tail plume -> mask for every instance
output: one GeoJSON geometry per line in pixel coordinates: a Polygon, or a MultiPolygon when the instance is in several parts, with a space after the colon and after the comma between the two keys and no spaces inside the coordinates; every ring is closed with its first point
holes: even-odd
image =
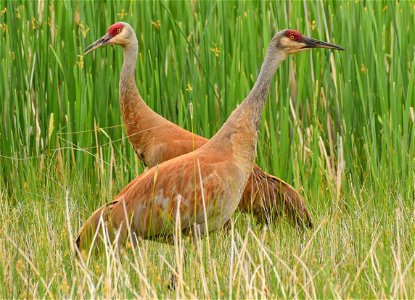
{"type": "Polygon", "coordinates": [[[305,201],[301,196],[291,185],[276,177],[266,173],[257,166],[255,165],[252,175],[249,180],[239,207],[244,211],[252,211],[257,218],[268,221],[274,216],[278,216],[284,214],[291,220],[293,224],[303,228],[305,227],[312,228],[313,224],[311,216],[306,207],[305,201]]]}

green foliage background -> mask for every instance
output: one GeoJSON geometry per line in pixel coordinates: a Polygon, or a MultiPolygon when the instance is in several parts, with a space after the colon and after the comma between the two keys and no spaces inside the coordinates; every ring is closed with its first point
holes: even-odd
{"type": "MultiPolygon", "coordinates": [[[[66,227],[68,217],[74,233],[94,209],[108,201],[144,168],[136,158],[121,126],[118,92],[118,82],[123,56],[120,48],[109,47],[83,57],[83,49],[104,34],[108,26],[117,21],[129,22],[136,30],[139,41],[139,54],[136,75],[139,91],[149,106],[166,118],[203,136],[211,137],[253,86],[268,44],[274,33],[285,28],[294,28],[309,36],[342,45],[346,52],[314,51],[297,55],[281,66],[272,85],[261,125],[257,161],[260,166],[294,185],[307,200],[320,231],[306,233],[304,241],[313,240],[303,258],[313,274],[317,297],[415,297],[408,284],[414,281],[414,247],[415,86],[415,3],[411,1],[334,1],[320,2],[298,1],[192,1],[188,2],[82,1],[0,1],[0,98],[0,227],[5,236],[0,243],[2,297],[43,296],[67,297],[75,295],[87,297],[96,295],[79,282],[84,274],[78,270],[69,246],[72,237],[66,227]],[[34,289],[41,277],[50,280],[55,271],[50,290],[41,285],[34,289]],[[65,278],[71,288],[65,293],[59,283],[65,278]],[[22,253],[40,270],[38,276],[22,253]]],[[[278,249],[281,260],[296,262],[294,254],[302,253],[304,244],[286,222],[278,222],[267,231],[269,249],[278,249]]],[[[229,257],[220,254],[229,251],[226,234],[220,233],[215,241],[219,244],[213,254],[226,266],[220,276],[221,290],[209,282],[209,293],[197,289],[200,282],[190,275],[188,293],[201,297],[228,295],[229,257]]],[[[271,294],[257,294],[263,297],[308,297],[309,281],[298,281],[306,288],[297,290],[299,282],[286,279],[281,272],[283,283],[275,283],[272,275],[265,285],[271,294]]],[[[237,220],[250,217],[237,215],[235,228],[244,237],[247,230],[246,222],[237,220]]],[[[111,296],[134,296],[121,283],[111,296]]],[[[253,231],[261,236],[263,227],[253,223],[253,231]]],[[[106,292],[97,279],[97,294],[106,292]]],[[[160,256],[149,257],[154,264],[160,263],[160,256]]],[[[166,295],[166,290],[158,286],[158,296],[166,295]]],[[[245,291],[238,296],[247,297],[252,295],[245,291]]],[[[158,281],[149,275],[151,285],[158,281]]],[[[149,252],[160,246],[151,244],[149,252]]]]}

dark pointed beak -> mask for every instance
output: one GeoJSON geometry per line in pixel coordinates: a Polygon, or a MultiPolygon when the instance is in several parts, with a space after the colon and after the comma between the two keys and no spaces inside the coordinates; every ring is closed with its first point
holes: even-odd
{"type": "Polygon", "coordinates": [[[329,43],[306,37],[303,37],[303,38],[302,42],[305,43],[304,49],[305,48],[323,48],[339,50],[343,50],[345,49],[341,47],[334,44],[329,43]]]}
{"type": "Polygon", "coordinates": [[[105,35],[87,47],[84,51],[84,55],[85,55],[103,46],[107,45],[112,38],[109,34],[105,34],[105,35]]]}

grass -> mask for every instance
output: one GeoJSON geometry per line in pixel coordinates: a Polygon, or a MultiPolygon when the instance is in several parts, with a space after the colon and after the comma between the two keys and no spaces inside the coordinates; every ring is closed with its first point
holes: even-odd
{"type": "Polygon", "coordinates": [[[322,298],[414,298],[415,264],[414,188],[415,184],[415,47],[415,6],[413,2],[361,2],[351,1],[313,2],[233,2],[229,1],[189,2],[60,2],[48,1],[32,2],[0,1],[0,61],[3,74],[0,78],[0,237],[0,298],[141,297],[322,298]],[[118,20],[128,21],[138,32],[140,48],[137,69],[137,82],[141,95],[155,111],[182,126],[206,137],[212,136],[253,85],[269,41],[274,33],[283,28],[295,28],[307,35],[342,45],[347,51],[333,53],[321,50],[297,55],[282,65],[273,83],[261,125],[257,162],[263,168],[293,184],[306,198],[316,224],[312,231],[298,233],[283,219],[267,228],[255,223],[251,216],[236,213],[230,230],[213,233],[199,244],[181,239],[182,247],[188,248],[186,263],[180,260],[180,248],[147,241],[134,248],[129,247],[119,255],[108,251],[84,265],[74,257],[72,242],[80,225],[98,206],[111,200],[121,188],[145,168],[136,158],[121,126],[118,95],[118,80],[123,58],[119,48],[97,51],[93,56],[82,57],[82,50],[105,32],[108,26],[118,20]],[[178,288],[172,292],[166,288],[172,270],[179,274],[178,288]],[[193,107],[193,119],[189,112],[190,103],[193,107]]]}

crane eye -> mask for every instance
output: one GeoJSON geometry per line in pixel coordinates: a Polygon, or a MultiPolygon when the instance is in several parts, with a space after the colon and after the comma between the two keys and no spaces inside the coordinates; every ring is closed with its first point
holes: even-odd
{"type": "Polygon", "coordinates": [[[121,29],[119,27],[117,30],[117,33],[120,33],[121,31],[121,29]]]}
{"type": "Polygon", "coordinates": [[[292,40],[296,39],[295,38],[295,36],[293,35],[291,35],[288,37],[292,40]]]}

